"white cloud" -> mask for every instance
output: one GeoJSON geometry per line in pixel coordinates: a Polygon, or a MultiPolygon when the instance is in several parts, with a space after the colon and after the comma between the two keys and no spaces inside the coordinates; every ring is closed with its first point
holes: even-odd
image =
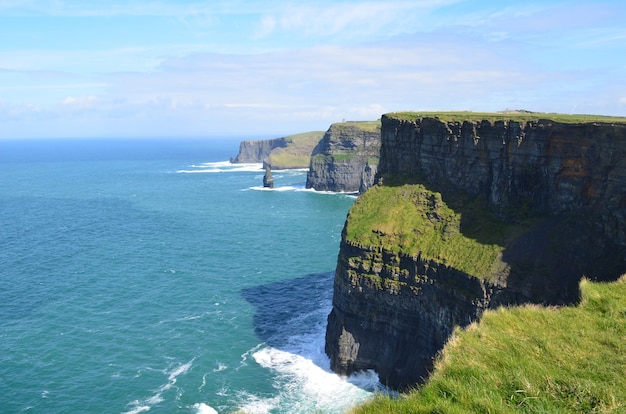
{"type": "Polygon", "coordinates": [[[95,96],[69,96],[61,101],[61,105],[75,109],[81,109],[79,110],[93,108],[96,103],[98,102],[98,98],[95,96]]]}
{"type": "Polygon", "coordinates": [[[55,90],[82,89],[89,88],[104,88],[110,85],[106,83],[75,83],[71,84],[39,84],[7,86],[0,86],[0,91],[19,91],[36,90],[34,91],[55,90]]]}
{"type": "MultiPolygon", "coordinates": [[[[625,95],[613,86],[626,84],[623,55],[616,52],[625,32],[612,26],[584,26],[584,19],[552,22],[555,26],[571,28],[564,32],[544,34],[554,16],[536,20],[544,9],[544,3],[515,8],[477,9],[471,13],[452,14],[457,7],[439,7],[456,1],[397,1],[386,2],[346,1],[322,5],[318,2],[249,2],[229,3],[188,2],[181,6],[168,2],[91,2],[47,1],[26,3],[30,14],[82,15],[89,13],[128,15],[172,14],[175,24],[195,26],[207,18],[216,23],[230,13],[237,16],[232,27],[245,33],[246,40],[229,53],[217,53],[230,47],[183,37],[172,43],[132,47],[122,42],[118,48],[74,50],[0,50],[0,91],[5,102],[0,105],[1,118],[15,120],[14,131],[26,134],[35,127],[61,134],[209,134],[228,129],[232,132],[283,133],[326,128],[331,121],[376,119],[384,112],[403,110],[450,109],[501,110],[508,107],[563,112],[624,112],[625,95]],[[581,42],[589,32],[588,43],[581,42]],[[533,21],[532,30],[524,30],[533,21]]],[[[0,0],[0,13],[17,13],[18,2],[0,0]]],[[[468,9],[471,2],[458,0],[459,7],[468,9]]],[[[4,125],[0,134],[7,134],[10,125],[4,125]]]]}
{"type": "Polygon", "coordinates": [[[277,23],[275,18],[272,16],[262,16],[259,26],[255,33],[255,37],[260,38],[265,37],[272,33],[276,27],[277,23]]]}
{"type": "Polygon", "coordinates": [[[440,7],[460,2],[462,0],[434,0],[430,1],[396,1],[382,2],[364,1],[331,3],[323,4],[307,2],[301,2],[296,5],[290,4],[283,8],[271,10],[260,18],[259,32],[266,36],[273,34],[288,33],[293,36],[323,38],[333,38],[336,43],[338,34],[345,38],[358,39],[362,41],[372,35],[387,37],[416,30],[424,30],[432,26],[433,20],[428,18],[431,12],[440,7]]]}

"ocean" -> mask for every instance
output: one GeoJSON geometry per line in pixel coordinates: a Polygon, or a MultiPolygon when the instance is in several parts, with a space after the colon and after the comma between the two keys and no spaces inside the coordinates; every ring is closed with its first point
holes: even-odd
{"type": "Polygon", "coordinates": [[[275,189],[263,189],[261,164],[230,164],[227,160],[238,153],[238,139],[133,139],[0,141],[0,413],[340,413],[371,397],[379,382],[372,372],[343,379],[331,373],[323,350],[326,319],[331,307],[333,276],[343,224],[355,197],[305,190],[306,170],[275,171],[275,189]]]}

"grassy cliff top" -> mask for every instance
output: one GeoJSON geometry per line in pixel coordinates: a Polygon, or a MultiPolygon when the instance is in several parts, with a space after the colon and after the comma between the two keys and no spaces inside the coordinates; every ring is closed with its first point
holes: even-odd
{"type": "Polygon", "coordinates": [[[611,283],[594,283],[584,280],[580,284],[582,302],[576,307],[550,308],[532,306],[505,308],[486,312],[479,323],[471,325],[465,330],[457,330],[445,347],[436,364],[433,374],[422,388],[394,400],[381,396],[354,410],[351,414],[406,413],[582,413],[626,413],[626,326],[626,281],[623,276],[619,281],[611,283]]]}
{"type": "Polygon", "coordinates": [[[286,140],[295,144],[308,144],[312,143],[316,144],[324,136],[325,131],[312,131],[290,135],[285,137],[286,140]]]}
{"type": "Polygon", "coordinates": [[[462,193],[449,194],[445,197],[421,184],[386,185],[373,186],[357,200],[350,211],[346,229],[346,240],[360,245],[381,246],[389,251],[402,252],[410,256],[418,256],[455,268],[477,278],[492,280],[498,279],[506,265],[502,260],[502,254],[508,244],[528,228],[525,224],[512,224],[501,221],[487,208],[481,200],[473,199],[462,193]]]}
{"type": "Polygon", "coordinates": [[[620,117],[596,115],[574,114],[565,114],[547,113],[523,111],[513,111],[493,112],[447,111],[433,112],[423,111],[421,112],[398,112],[386,114],[387,117],[400,120],[414,121],[425,118],[437,118],[444,122],[480,121],[487,120],[491,122],[500,121],[511,121],[526,122],[543,120],[547,119],[555,122],[576,124],[579,123],[615,123],[626,124],[626,117],[620,117]]]}
{"type": "Polygon", "coordinates": [[[310,161],[310,157],[313,149],[322,138],[325,131],[313,131],[291,135],[284,138],[288,141],[288,146],[274,149],[267,158],[267,162],[275,169],[308,168],[310,161]]]}
{"type": "Polygon", "coordinates": [[[375,132],[380,131],[381,124],[380,119],[376,121],[349,121],[338,123],[333,124],[333,126],[346,127],[355,127],[362,130],[370,132],[375,132]]]}

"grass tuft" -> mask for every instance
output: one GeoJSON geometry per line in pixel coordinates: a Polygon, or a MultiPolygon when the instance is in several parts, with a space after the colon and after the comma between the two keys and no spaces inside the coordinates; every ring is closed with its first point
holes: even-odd
{"type": "Polygon", "coordinates": [[[480,322],[454,333],[436,362],[434,372],[422,388],[393,399],[382,395],[353,410],[351,414],[376,413],[538,413],[626,413],[626,293],[626,282],[623,278],[613,283],[596,283],[585,280],[581,281],[582,302],[575,307],[547,308],[534,305],[487,311],[480,322]]]}

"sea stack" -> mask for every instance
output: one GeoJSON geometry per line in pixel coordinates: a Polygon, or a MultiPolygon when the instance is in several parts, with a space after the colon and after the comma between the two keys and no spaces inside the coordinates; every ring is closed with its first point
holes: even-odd
{"type": "Polygon", "coordinates": [[[269,165],[265,165],[265,174],[263,178],[263,187],[268,188],[273,188],[274,186],[274,181],[273,177],[271,173],[271,169],[269,165]]]}

